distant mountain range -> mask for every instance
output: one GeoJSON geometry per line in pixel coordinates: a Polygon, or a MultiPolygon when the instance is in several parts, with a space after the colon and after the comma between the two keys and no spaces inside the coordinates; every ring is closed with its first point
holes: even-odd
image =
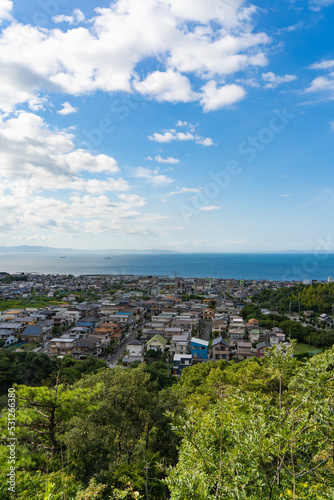
{"type": "Polygon", "coordinates": [[[29,253],[55,253],[59,254],[74,253],[91,253],[114,254],[128,254],[132,253],[137,254],[169,254],[180,253],[175,251],[155,249],[147,250],[140,250],[118,249],[89,250],[82,250],[67,248],[56,248],[52,247],[40,246],[20,245],[22,246],[11,246],[13,247],[0,246],[0,253],[20,253],[24,254],[29,253]]]}
{"type": "MultiPolygon", "coordinates": [[[[191,252],[181,252],[170,250],[152,249],[148,250],[114,249],[89,250],[85,249],[59,248],[43,246],[38,246],[22,245],[20,246],[14,246],[8,247],[4,246],[0,246],[0,253],[13,253],[17,254],[38,253],[42,253],[59,254],[63,255],[75,253],[90,253],[107,255],[111,254],[176,254],[193,253],[191,252]]],[[[334,253],[334,250],[327,250],[289,250],[266,252],[241,252],[247,254],[309,254],[330,254],[334,253]]],[[[234,253],[238,254],[240,252],[193,252],[202,254],[209,253],[219,254],[228,253],[226,254],[234,253]]]]}

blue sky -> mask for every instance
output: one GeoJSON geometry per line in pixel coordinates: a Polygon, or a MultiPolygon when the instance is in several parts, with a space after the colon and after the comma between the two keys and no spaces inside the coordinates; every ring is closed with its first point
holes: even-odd
{"type": "Polygon", "coordinates": [[[239,0],[126,0],[94,2],[69,0],[0,0],[0,216],[0,245],[28,244],[87,249],[168,249],[187,252],[244,252],[321,249],[333,250],[332,224],[334,193],[333,183],[334,93],[334,0],[298,0],[250,2],[239,0]]]}

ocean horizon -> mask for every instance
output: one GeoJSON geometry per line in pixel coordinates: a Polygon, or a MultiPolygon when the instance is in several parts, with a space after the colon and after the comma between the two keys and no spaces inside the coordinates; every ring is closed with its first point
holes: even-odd
{"type": "Polygon", "coordinates": [[[240,254],[186,253],[157,254],[131,253],[127,254],[83,252],[76,253],[72,251],[64,254],[54,253],[30,253],[24,254],[0,253],[0,272],[14,273],[27,272],[47,274],[100,275],[169,276],[174,277],[176,272],[179,277],[190,278],[207,278],[246,279],[280,281],[297,281],[310,280],[327,281],[329,276],[334,276],[334,254],[320,253],[244,253],[240,254]]]}

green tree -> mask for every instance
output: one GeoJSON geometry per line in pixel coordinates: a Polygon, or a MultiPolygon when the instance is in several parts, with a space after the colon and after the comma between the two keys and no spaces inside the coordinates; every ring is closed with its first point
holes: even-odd
{"type": "MultiPolygon", "coordinates": [[[[176,417],[174,421],[175,429],[183,439],[178,464],[171,472],[168,479],[172,500],[183,500],[194,498],[201,500],[232,499],[276,499],[331,499],[334,493],[333,458],[332,450],[334,441],[333,408],[334,387],[333,382],[334,352],[333,349],[299,366],[289,351],[285,353],[273,350],[270,358],[263,363],[263,367],[271,366],[273,378],[281,382],[267,394],[262,391],[246,391],[221,382],[216,388],[216,398],[214,402],[201,408],[190,406],[184,415],[176,417]]],[[[225,369],[221,375],[227,375],[225,369]]]]}

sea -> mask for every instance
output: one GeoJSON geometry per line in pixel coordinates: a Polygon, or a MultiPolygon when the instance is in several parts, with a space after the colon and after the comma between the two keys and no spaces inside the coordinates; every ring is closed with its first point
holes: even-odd
{"type": "Polygon", "coordinates": [[[276,254],[223,254],[201,253],[191,254],[187,253],[155,254],[122,254],[84,253],[69,252],[64,254],[40,253],[14,254],[0,253],[0,271],[10,273],[31,272],[44,274],[100,275],[164,276],[174,278],[175,274],[180,277],[189,278],[221,278],[243,280],[300,281],[308,282],[312,280],[327,281],[329,277],[334,276],[334,254],[325,253],[293,254],[284,253],[276,254]]]}

